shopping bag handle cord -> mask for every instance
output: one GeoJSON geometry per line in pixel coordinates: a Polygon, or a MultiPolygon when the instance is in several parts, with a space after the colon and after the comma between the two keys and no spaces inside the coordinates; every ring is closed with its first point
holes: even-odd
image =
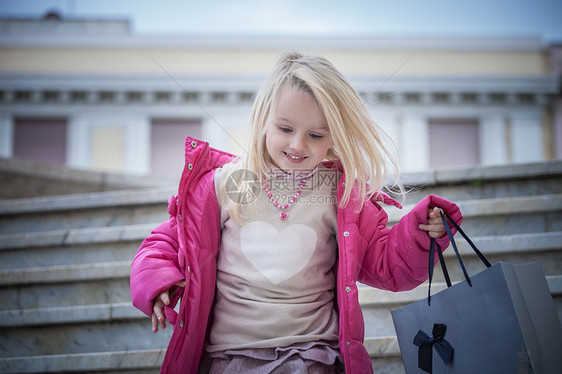
{"type": "Polygon", "coordinates": [[[445,216],[448,220],[455,228],[464,238],[469,244],[473,250],[479,258],[485,265],[488,268],[492,266],[491,264],[480,250],[476,246],[472,241],[465,233],[457,223],[450,217],[448,213],[441,209],[440,210],[442,214],[441,216],[448,235],[451,241],[451,243],[456,244],[450,231],[450,228],[445,219],[445,216]]]}
{"type": "MultiPolygon", "coordinates": [[[[465,239],[479,258],[488,268],[491,267],[491,263],[486,258],[483,254],[468,237],[460,227],[444,210],[440,209],[441,213],[441,217],[448,236],[452,245],[466,281],[471,287],[472,284],[459,252],[453,235],[450,227],[447,221],[448,220],[465,239]]],[[[452,285],[442,252],[441,246],[437,243],[435,239],[431,237],[428,268],[429,272],[428,293],[428,306],[431,302],[431,285],[433,276],[434,262],[434,255],[435,249],[437,246],[437,249],[439,260],[447,286],[448,288],[452,285]]]]}
{"type": "Polygon", "coordinates": [[[433,275],[434,263],[433,263],[435,247],[437,247],[438,256],[441,267],[447,286],[447,287],[451,287],[452,285],[442,252],[441,246],[436,242],[434,238],[431,239],[428,268],[429,270],[428,295],[428,306],[431,302],[431,286],[433,275]]]}

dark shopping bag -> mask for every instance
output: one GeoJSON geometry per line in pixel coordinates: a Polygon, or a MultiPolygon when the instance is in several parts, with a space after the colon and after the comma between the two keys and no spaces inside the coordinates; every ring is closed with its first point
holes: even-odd
{"type": "Polygon", "coordinates": [[[437,244],[437,251],[448,288],[434,295],[430,293],[435,245],[434,239],[430,249],[428,298],[394,310],[392,315],[405,369],[407,374],[420,373],[512,373],[557,374],[562,373],[562,330],[540,262],[516,265],[501,262],[492,266],[453,220],[448,219],[466,239],[487,268],[472,277],[468,276],[451,232],[444,217],[443,218],[448,234],[466,279],[452,286],[440,248],[437,244]]]}

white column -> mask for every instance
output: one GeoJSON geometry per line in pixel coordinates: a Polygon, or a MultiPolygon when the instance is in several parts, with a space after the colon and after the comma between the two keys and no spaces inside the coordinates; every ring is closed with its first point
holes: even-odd
{"type": "Polygon", "coordinates": [[[202,122],[202,136],[204,140],[209,142],[214,147],[219,149],[237,154],[241,154],[246,146],[246,137],[248,133],[248,129],[250,108],[243,105],[243,107],[218,108],[213,111],[213,118],[205,117],[202,122]]]}
{"type": "Polygon", "coordinates": [[[500,114],[496,115],[486,116],[479,118],[479,124],[480,160],[482,165],[496,165],[508,163],[507,155],[508,143],[511,140],[507,138],[506,129],[506,121],[504,116],[500,114]]]}
{"type": "Polygon", "coordinates": [[[397,123],[398,121],[396,112],[385,108],[385,109],[369,107],[369,113],[371,117],[377,124],[394,142],[398,146],[399,129],[397,123]]]}
{"type": "Polygon", "coordinates": [[[518,163],[522,163],[542,161],[544,152],[543,147],[543,134],[542,117],[540,111],[535,112],[515,113],[511,119],[511,138],[512,144],[513,162],[518,163]]]}
{"type": "Polygon", "coordinates": [[[401,173],[402,171],[402,164],[400,163],[401,157],[401,136],[398,113],[394,110],[387,108],[379,108],[371,106],[368,109],[371,117],[376,123],[390,138],[392,144],[392,148],[389,144],[385,144],[391,152],[395,152],[393,155],[395,158],[401,173]]]}
{"type": "Polygon", "coordinates": [[[0,157],[9,158],[13,156],[13,144],[14,140],[13,117],[7,114],[3,114],[5,115],[0,116],[0,157]]]}
{"type": "Polygon", "coordinates": [[[125,128],[124,155],[124,172],[141,175],[150,173],[151,147],[150,135],[151,137],[151,125],[150,118],[146,116],[140,117],[128,118],[124,123],[125,128]]]}
{"type": "Polygon", "coordinates": [[[224,149],[226,142],[226,128],[222,122],[222,118],[217,118],[214,114],[213,117],[206,115],[202,118],[201,128],[202,134],[202,138],[201,140],[209,142],[212,147],[220,149],[224,149]]]}
{"type": "Polygon", "coordinates": [[[67,149],[67,163],[69,167],[83,169],[89,169],[91,165],[91,148],[90,139],[91,137],[89,124],[87,119],[83,117],[74,116],[70,118],[69,116],[67,130],[68,128],[67,149]]]}
{"type": "Polygon", "coordinates": [[[400,149],[401,161],[401,169],[405,172],[425,170],[429,168],[429,144],[427,119],[421,115],[407,115],[402,118],[401,129],[400,149]]]}

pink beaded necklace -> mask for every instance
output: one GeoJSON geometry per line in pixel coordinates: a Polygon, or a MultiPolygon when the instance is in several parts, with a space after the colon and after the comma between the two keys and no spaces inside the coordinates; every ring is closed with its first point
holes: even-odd
{"type": "Polygon", "coordinates": [[[310,175],[300,181],[300,188],[294,196],[290,198],[287,204],[282,205],[273,198],[273,194],[269,191],[269,186],[264,178],[263,183],[264,181],[264,187],[268,197],[268,201],[271,201],[274,206],[280,209],[279,216],[282,221],[287,220],[288,214],[284,211],[290,206],[297,201],[297,199],[300,195],[306,183],[313,175],[310,175]]]}

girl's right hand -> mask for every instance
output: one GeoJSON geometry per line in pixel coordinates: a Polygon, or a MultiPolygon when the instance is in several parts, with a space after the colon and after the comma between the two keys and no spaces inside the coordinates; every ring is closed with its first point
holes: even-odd
{"type": "MultiPolygon", "coordinates": [[[[158,330],[158,324],[160,323],[161,328],[164,329],[166,328],[166,321],[164,311],[164,307],[170,304],[169,290],[167,290],[162,292],[155,298],[153,306],[152,321],[152,331],[156,333],[158,330]]],[[[183,281],[178,282],[174,285],[180,287],[185,287],[187,281],[183,280],[183,281]]]]}

